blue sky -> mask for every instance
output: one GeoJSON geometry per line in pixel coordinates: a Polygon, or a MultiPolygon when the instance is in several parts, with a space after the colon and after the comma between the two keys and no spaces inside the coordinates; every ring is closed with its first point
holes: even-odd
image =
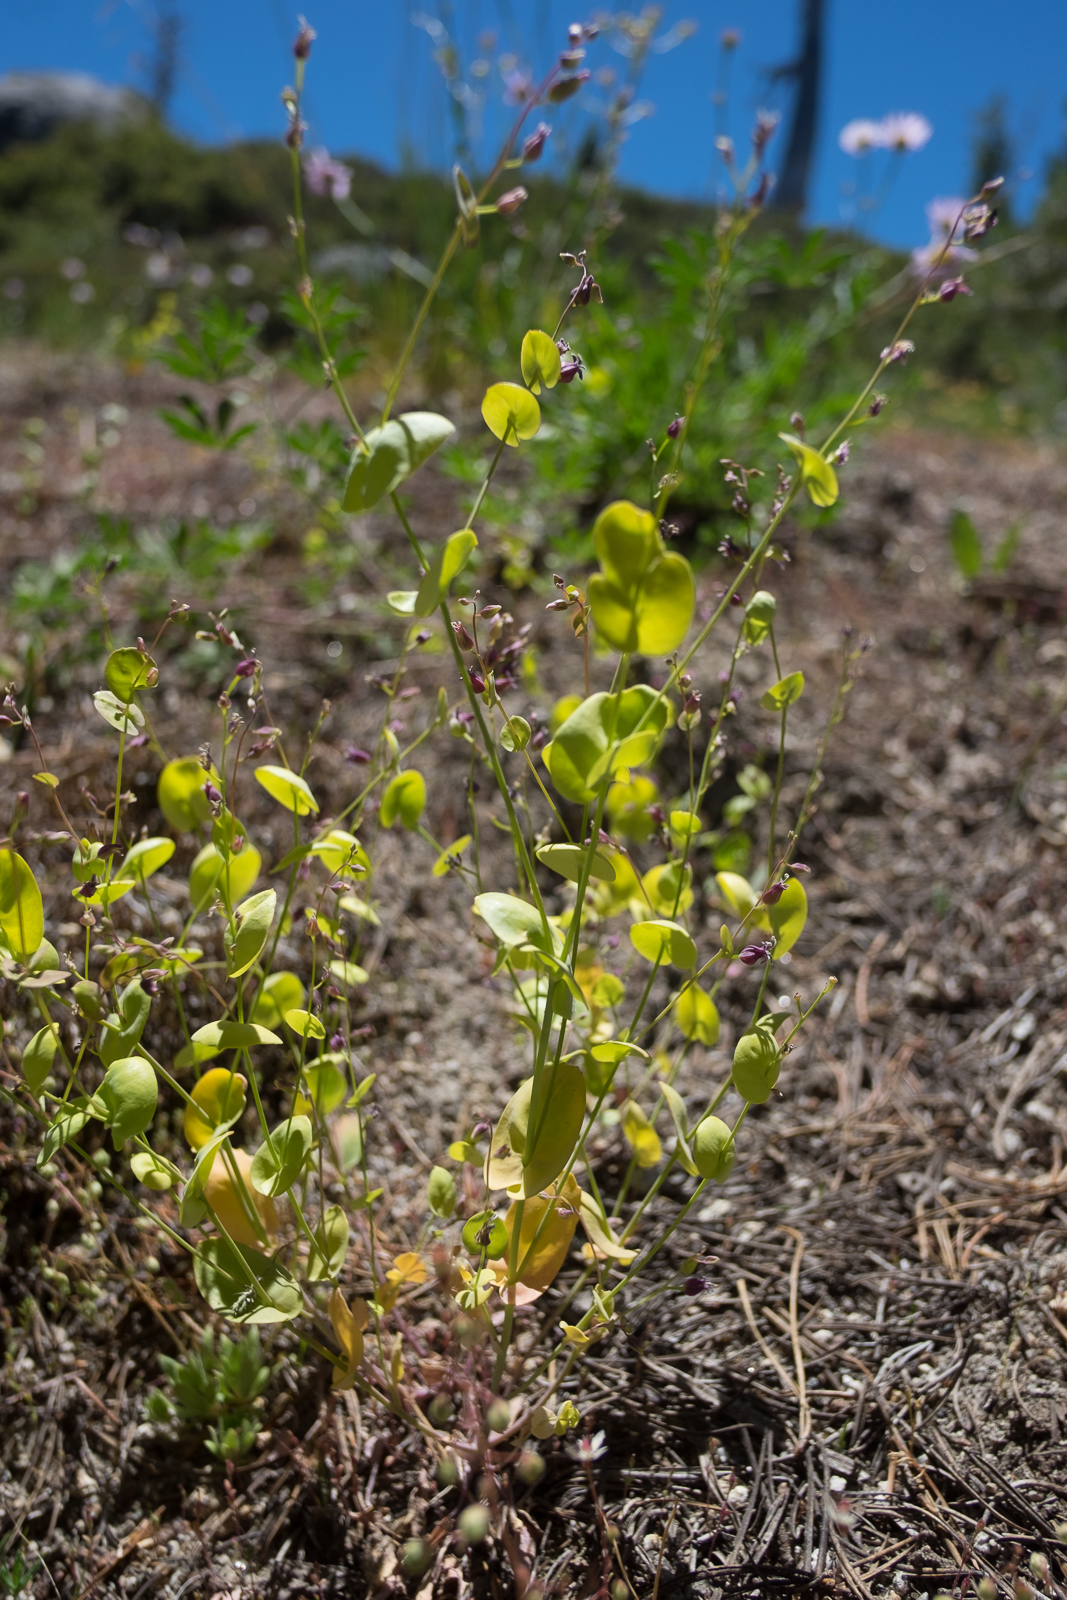
{"type": "MultiPolygon", "coordinates": [[[[1016,157],[1018,204],[1024,214],[1036,197],[1047,158],[1064,147],[1067,49],[1067,3],[1054,0],[829,0],[829,53],[810,220],[835,224],[855,203],[845,187],[857,179],[857,164],[837,149],[837,133],[850,118],[907,110],[924,113],[936,130],[926,149],[905,159],[871,230],[885,241],[908,247],[925,239],[924,204],[933,196],[957,194],[968,179],[972,116],[994,95],[1005,95],[1016,157]]],[[[396,166],[406,148],[422,161],[444,166],[454,158],[451,125],[429,34],[411,21],[416,12],[450,15],[465,60],[483,55],[491,64],[482,148],[502,124],[497,63],[507,51],[543,71],[571,21],[586,14],[557,0],[443,0],[323,0],[302,0],[319,37],[312,57],[308,101],[310,140],[396,166]]],[[[742,141],[759,105],[788,106],[788,94],[770,83],[768,69],[788,59],[795,45],[799,0],[667,0],[664,26],[691,18],[698,32],[674,50],[652,58],[638,95],[655,109],[634,125],[622,155],[622,176],[637,185],[681,196],[710,198],[722,175],[712,149],[714,88],[720,31],[730,25],[743,33],[731,74],[731,131],[742,141]]],[[[181,68],[171,116],[178,127],[204,141],[276,135],[284,127],[278,92],[291,75],[290,47],[299,0],[170,0],[182,14],[181,68]]],[[[42,0],[6,10],[3,60],[7,69],[81,69],[112,82],[145,86],[158,0],[42,0]]],[[[573,103],[551,116],[559,135],[575,143],[584,113],[573,103]]],[[[625,61],[603,42],[597,42],[588,65],[625,70],[625,61]]]]}

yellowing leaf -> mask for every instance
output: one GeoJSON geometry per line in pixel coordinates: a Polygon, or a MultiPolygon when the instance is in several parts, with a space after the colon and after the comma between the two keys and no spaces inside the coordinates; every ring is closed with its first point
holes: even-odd
{"type": "Polygon", "coordinates": [[[739,918],[744,919],[756,904],[757,893],[747,879],[733,872],[722,871],[715,874],[715,879],[721,895],[728,906],[739,918]]]}
{"type": "Polygon", "coordinates": [[[25,963],[29,961],[42,942],[44,926],[42,895],[34,875],[27,863],[7,846],[0,850],[0,932],[16,959],[25,963]]]}
{"type": "Polygon", "coordinates": [[[831,507],[839,497],[838,481],[833,467],[820,453],[792,435],[782,433],[778,436],[786,443],[799,464],[802,481],[815,505],[821,508],[831,507]]]}
{"type": "Polygon", "coordinates": [[[645,1168],[657,1165],[662,1158],[662,1146],[658,1134],[639,1105],[630,1099],[625,1105],[622,1122],[623,1133],[633,1152],[638,1167],[645,1168]]]}
{"type": "Polygon", "coordinates": [[[232,1149],[227,1152],[220,1150],[214,1155],[210,1170],[203,1184],[203,1197],[216,1215],[220,1224],[236,1243],[257,1246],[264,1234],[272,1241],[278,1230],[278,1218],[273,1199],[258,1192],[251,1183],[252,1156],[245,1151],[232,1149]],[[236,1185],[227,1164],[227,1158],[236,1167],[242,1181],[236,1185]],[[253,1216],[258,1217],[259,1229],[253,1222],[253,1216]]]}
{"type": "Polygon", "coordinates": [[[186,1104],[183,1123],[185,1137],[191,1148],[197,1151],[208,1143],[220,1127],[231,1126],[238,1120],[244,1109],[247,1085],[246,1077],[223,1068],[213,1068],[204,1074],[193,1087],[191,1094],[194,1105],[186,1104]]]}
{"type": "Polygon", "coordinates": [[[717,1008],[707,993],[694,982],[679,994],[675,1009],[675,1019],[684,1038],[696,1041],[706,1046],[713,1046],[719,1037],[720,1021],[717,1008]]]}
{"type": "Polygon", "coordinates": [[[806,893],[799,879],[791,877],[777,903],[767,905],[762,908],[761,920],[768,926],[775,937],[773,959],[777,960],[792,949],[804,928],[807,917],[807,900],[806,893]]]}
{"type": "Polygon", "coordinates": [[[344,1358],[343,1365],[335,1367],[332,1382],[333,1388],[343,1390],[352,1387],[364,1353],[364,1332],[369,1322],[369,1310],[365,1301],[357,1298],[350,1309],[339,1289],[335,1289],[330,1299],[328,1308],[332,1326],[344,1358]]]}
{"type": "Polygon", "coordinates": [[[413,831],[417,826],[426,804],[426,787],[424,779],[419,771],[411,770],[396,775],[387,786],[382,797],[380,819],[383,827],[391,828],[398,819],[407,831],[413,831]]]}
{"type": "MultiPolygon", "coordinates": [[[[565,1182],[559,1195],[537,1196],[525,1200],[518,1238],[517,1282],[541,1293],[550,1286],[565,1262],[577,1226],[581,1191],[572,1173],[565,1182]]],[[[519,1202],[514,1202],[509,1209],[505,1222],[509,1237],[513,1239],[519,1202]]]]}
{"type": "Polygon", "coordinates": [[[628,1265],[636,1258],[637,1252],[620,1243],[611,1230],[608,1220],[593,1195],[582,1191],[580,1195],[580,1220],[590,1242],[583,1252],[589,1250],[594,1259],[613,1259],[621,1265],[628,1265]]]}

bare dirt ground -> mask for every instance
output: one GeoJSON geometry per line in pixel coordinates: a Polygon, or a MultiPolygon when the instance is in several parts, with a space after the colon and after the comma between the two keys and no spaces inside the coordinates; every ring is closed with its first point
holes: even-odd
{"type": "MultiPolygon", "coordinates": [[[[636,1596],[971,1595],[982,1576],[1062,1596],[1067,1574],[1057,1528],[1067,1520],[1067,752],[1067,590],[1062,557],[1067,471],[1063,455],[1021,444],[888,432],[843,473],[844,512],[827,528],[791,531],[792,564],[779,576],[783,670],[802,667],[808,683],[788,755],[788,799],[799,801],[833,695],[845,625],[872,639],[826,762],[819,810],[803,841],[813,912],[779,987],[809,995],[832,973],[839,983],[769,1104],[752,1114],[734,1177],[664,1248],[651,1286],[663,1289],[576,1367],[569,1394],[608,1449],[588,1472],[562,1441],[545,1447],[548,1470],[535,1489],[504,1493],[490,1540],[464,1554],[452,1533],[475,1484],[438,1490],[413,1439],[387,1418],[336,1400],[317,1357],[285,1363],[271,1385],[256,1453],[229,1474],[190,1436],[144,1421],[145,1392],[160,1379],[156,1354],[190,1348],[206,1318],[181,1252],[162,1248],[106,1193],[101,1230],[89,1229],[81,1172],[47,1181],[35,1172],[35,1132],[6,1099],[0,1111],[0,1299],[5,1359],[0,1385],[0,1539],[15,1529],[41,1564],[35,1596],[274,1597],[511,1594],[507,1545],[520,1552],[542,1594],[600,1595],[621,1569],[636,1596]],[[1024,524],[1013,568],[965,590],[955,577],[944,532],[953,507],[969,510],[989,550],[1018,517],[1024,524]],[[105,1284],[97,1299],[73,1293],[53,1316],[44,1266],[105,1284]],[[397,1550],[414,1533],[430,1539],[435,1564],[421,1580],[403,1578],[397,1550]],[[676,1274],[689,1256],[703,1257],[704,1292],[685,1297],[676,1274]]],[[[382,922],[368,946],[362,1061],[379,1075],[372,1177],[388,1189],[388,1226],[400,1241],[414,1234],[427,1167],[480,1115],[495,1115],[524,1071],[524,1051],[469,915],[469,890],[429,876],[429,846],[383,835],[376,883],[382,922]]],[[[347,746],[364,742],[380,714],[367,628],[344,632],[359,604],[390,587],[396,548],[383,520],[359,531],[365,567],[318,602],[298,593],[292,505],[288,533],[232,587],[242,636],[268,661],[272,715],[289,731],[329,694],[334,705],[311,778],[333,811],[353,793],[347,746]]],[[[22,366],[9,377],[0,428],[0,566],[75,543],[87,522],[76,437],[86,406],[105,400],[99,372],[22,366]],[[49,424],[40,484],[28,500],[19,428],[29,407],[49,424]]],[[[114,398],[131,412],[121,443],[105,455],[96,496],[137,519],[261,494],[252,468],[173,446],[151,415],[159,381],[113,376],[114,398]]],[[[76,666],[36,719],[53,772],[92,784],[110,748],[84,720],[96,669],[76,666]]],[[[439,732],[419,762],[431,783],[430,826],[442,840],[465,830],[465,747],[439,732]]],[[[739,972],[722,990],[723,1036],[715,1051],[691,1050],[678,1086],[692,1097],[723,1076],[751,1003],[751,976],[739,972]]],[[[581,668],[561,624],[528,595],[512,605],[531,624],[547,696],[574,689],[581,668]]],[[[164,743],[177,754],[203,739],[218,682],[178,667],[164,743]]],[[[753,654],[730,746],[731,772],[766,744],[757,698],[765,664],[753,654]]],[[[442,684],[458,692],[447,655],[416,657],[405,719],[417,730],[442,684]]],[[[429,537],[451,530],[450,487],[427,468],[414,485],[414,517],[429,537]]],[[[51,937],[63,948],[71,933],[57,847],[38,844],[51,937]]],[[[266,858],[286,849],[277,817],[248,793],[246,819],[266,858]]],[[[156,830],[152,757],[141,750],[130,774],[140,822],[156,830]]],[[[13,742],[0,776],[6,794],[27,786],[37,755],[13,742]]],[[[626,1162],[608,1134],[595,1154],[608,1193],[626,1162]]],[[[507,860],[484,827],[494,887],[508,888],[507,860]]],[[[716,562],[700,576],[701,604],[712,600],[724,570],[716,562]]],[[[26,1023],[8,988],[4,1014],[16,1044],[26,1023]]],[[[698,926],[722,920],[708,892],[693,907],[698,926]]],[[[175,918],[190,849],[171,864],[175,918]]],[[[712,646],[696,677],[710,687],[722,662],[712,646]]],[[[296,1345],[285,1333],[264,1342],[275,1361],[296,1345]]],[[[664,1218],[688,1190],[681,1178],[663,1198],[664,1218]]],[[[530,1314],[555,1325],[555,1291],[530,1314]]],[[[38,796],[31,822],[50,827],[38,796]]]]}

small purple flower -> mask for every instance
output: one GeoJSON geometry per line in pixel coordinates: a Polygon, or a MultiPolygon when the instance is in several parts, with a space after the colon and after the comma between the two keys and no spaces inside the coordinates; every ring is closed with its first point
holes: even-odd
{"type": "Polygon", "coordinates": [[[770,959],[770,946],[766,943],[747,945],[740,953],[739,960],[745,965],[751,967],[763,964],[770,959]]]}
{"type": "Polygon", "coordinates": [[[735,156],[735,149],[733,141],[728,135],[720,135],[715,138],[715,147],[728,167],[733,165],[735,156]]]}
{"type": "Polygon", "coordinates": [[[707,1281],[702,1277],[698,1276],[694,1276],[687,1279],[683,1287],[686,1295],[690,1297],[695,1297],[702,1293],[707,1287],[707,1281]]]}
{"type": "Polygon", "coordinates": [[[484,692],[485,688],[485,680],[479,671],[472,666],[468,671],[470,684],[475,693],[480,694],[484,692]]]}
{"type": "Polygon", "coordinates": [[[351,191],[351,170],[344,164],[332,158],[326,148],[318,147],[305,155],[304,164],[305,178],[309,189],[316,195],[331,197],[336,200],[347,200],[351,191]]]}
{"type": "Polygon", "coordinates": [[[505,93],[504,97],[507,104],[520,105],[527,101],[532,85],[532,80],[529,73],[516,68],[507,74],[504,79],[505,93]]]}
{"type": "Polygon", "coordinates": [[[344,1035],[340,1033],[335,1033],[329,1040],[329,1049],[332,1051],[340,1051],[344,1046],[344,1035]]]}
{"type": "Polygon", "coordinates": [[[371,754],[362,748],[353,745],[348,747],[345,754],[345,759],[347,763],[361,765],[369,764],[372,758],[371,754]]]}
{"type": "Polygon", "coordinates": [[[963,279],[961,277],[948,280],[942,284],[937,292],[939,299],[945,302],[950,302],[959,295],[971,296],[973,293],[963,279]]]}
{"type": "Polygon", "coordinates": [[[254,657],[247,657],[238,663],[234,669],[235,675],[244,678],[252,677],[256,670],[258,664],[254,657]]]}
{"type": "Polygon", "coordinates": [[[850,455],[850,442],[846,439],[837,448],[832,458],[834,464],[838,465],[842,465],[848,462],[850,455]]]}
{"type": "Polygon", "coordinates": [[[887,347],[881,352],[880,360],[891,363],[899,363],[904,364],[910,354],[914,353],[915,346],[910,340],[898,340],[891,346],[887,347]]]}
{"type": "Polygon", "coordinates": [[[299,19],[299,31],[293,46],[294,57],[298,60],[306,60],[310,55],[312,43],[318,37],[315,31],[302,16],[299,19]]]}
{"type": "Polygon", "coordinates": [[[868,408],[868,416],[872,417],[877,417],[881,412],[887,402],[887,396],[880,394],[876,394],[872,399],[868,408]]]}
{"type": "Polygon", "coordinates": [[[499,214],[507,216],[513,214],[528,198],[528,192],[523,186],[518,186],[502,194],[496,202],[496,208],[499,214]]]}
{"type": "Polygon", "coordinates": [[[783,879],[771,885],[760,895],[760,904],[775,905],[781,897],[787,885],[787,880],[783,879]]]}
{"type": "Polygon", "coordinates": [[[667,426],[666,433],[673,440],[678,438],[681,433],[684,426],[684,418],[676,416],[667,426]]]}
{"type": "Polygon", "coordinates": [[[222,805],[223,795],[209,778],[202,786],[204,794],[212,806],[222,805]]]}
{"type": "Polygon", "coordinates": [[[580,356],[574,355],[561,363],[560,377],[559,382],[566,384],[570,383],[577,377],[584,382],[584,364],[580,356]]]}
{"type": "Polygon", "coordinates": [[[454,633],[461,649],[465,651],[471,651],[474,647],[474,641],[471,635],[462,622],[458,620],[452,623],[454,633]]]}
{"type": "Polygon", "coordinates": [[[551,126],[544,122],[540,122],[535,130],[525,139],[522,149],[522,158],[524,162],[530,163],[539,159],[543,152],[546,143],[551,133],[551,126]]]}
{"type": "Polygon", "coordinates": [[[777,112],[761,110],[757,112],[752,138],[753,148],[757,154],[761,154],[774,135],[780,120],[780,116],[777,112]]]}

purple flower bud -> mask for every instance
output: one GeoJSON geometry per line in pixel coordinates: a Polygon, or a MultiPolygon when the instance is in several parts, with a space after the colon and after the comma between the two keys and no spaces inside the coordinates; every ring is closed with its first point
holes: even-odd
{"type": "Polygon", "coordinates": [[[881,412],[887,402],[887,396],[880,394],[876,394],[871,401],[868,410],[869,417],[877,417],[881,412]]]}
{"type": "Polygon", "coordinates": [[[238,663],[234,669],[235,675],[239,677],[246,678],[252,677],[256,670],[258,663],[253,657],[247,657],[238,663]]]}
{"type": "Polygon", "coordinates": [[[526,163],[534,162],[540,158],[551,131],[551,126],[544,122],[540,122],[535,130],[525,139],[522,149],[522,158],[526,163]]]}
{"type": "Polygon", "coordinates": [[[742,963],[747,966],[756,966],[764,963],[770,959],[769,947],[764,943],[747,945],[740,953],[739,958],[742,963]]]}
{"type": "Polygon", "coordinates": [[[371,761],[372,757],[370,753],[363,749],[353,745],[348,747],[345,754],[345,759],[348,763],[362,765],[367,764],[371,761]]]}
{"type": "Polygon", "coordinates": [[[758,185],[749,198],[748,205],[751,210],[758,210],[764,205],[775,182],[775,177],[773,173],[765,171],[761,174],[758,185]]]}
{"type": "Polygon", "coordinates": [[[512,215],[528,198],[528,192],[523,186],[518,186],[502,194],[496,203],[496,209],[500,215],[512,215]]]}
{"type": "Polygon", "coordinates": [[[203,791],[210,804],[213,806],[221,805],[223,799],[223,795],[209,778],[202,786],[203,791]]]}
{"type": "Polygon", "coordinates": [[[457,620],[452,625],[455,636],[462,650],[467,651],[473,650],[474,646],[474,641],[472,637],[461,621],[457,620]]]}
{"type": "Polygon", "coordinates": [[[806,434],[806,427],[803,415],[796,410],[790,417],[790,424],[801,439],[804,439],[806,434]]]}
{"type": "Polygon", "coordinates": [[[471,687],[475,693],[480,694],[484,692],[485,688],[485,680],[479,671],[473,666],[467,670],[471,687]]]}
{"type": "Polygon", "coordinates": [[[668,425],[666,431],[668,436],[673,440],[678,438],[682,431],[684,426],[684,418],[676,416],[668,425]]]}
{"type": "Polygon", "coordinates": [[[315,30],[310,27],[304,18],[300,17],[300,25],[297,37],[293,46],[294,57],[298,60],[306,60],[311,52],[311,46],[317,36],[315,30]]]}
{"type": "Polygon", "coordinates": [[[891,363],[906,363],[907,357],[914,352],[915,346],[910,340],[898,340],[892,345],[883,349],[880,356],[881,361],[891,363]]]}
{"type": "Polygon", "coordinates": [[[731,690],[727,697],[728,703],[736,707],[742,700],[744,693],[743,688],[738,687],[731,690]]]}
{"type": "Polygon", "coordinates": [[[937,291],[939,299],[944,302],[950,302],[959,295],[971,296],[973,293],[962,278],[956,278],[945,281],[937,291]]]}
{"type": "Polygon", "coordinates": [[[715,138],[715,146],[727,166],[732,166],[734,162],[735,150],[733,139],[726,135],[720,135],[715,138]]]}
{"type": "Polygon", "coordinates": [[[648,816],[659,826],[663,826],[666,821],[666,815],[663,809],[657,804],[653,804],[648,807],[648,816]]]}
{"type": "Polygon", "coordinates": [[[757,115],[752,137],[753,148],[758,155],[765,149],[776,129],[780,120],[779,114],[771,111],[759,110],[757,115]]]}
{"type": "Polygon", "coordinates": [[[720,47],[724,50],[733,50],[737,48],[741,42],[742,36],[740,30],[731,27],[723,30],[720,34],[720,47]]]}
{"type": "Polygon", "coordinates": [[[336,1033],[329,1038],[329,1047],[331,1051],[337,1051],[342,1049],[344,1045],[344,1036],[340,1033],[336,1033]]]}
{"type": "Polygon", "coordinates": [[[777,903],[786,888],[787,880],[783,879],[767,887],[760,897],[760,904],[773,905],[777,903]]]}
{"type": "Polygon", "coordinates": [[[576,47],[582,42],[583,36],[583,28],[581,24],[573,23],[568,26],[568,42],[572,47],[576,47]]]}
{"type": "MultiPolygon", "coordinates": [[[[570,360],[562,361],[559,382],[566,384],[571,383],[576,375],[579,379],[584,380],[584,365],[580,357],[574,356],[570,360]]],[[[588,294],[585,300],[580,303],[588,303],[588,294]]]]}
{"type": "Polygon", "coordinates": [[[846,440],[841,443],[836,450],[832,458],[834,464],[842,465],[848,462],[850,455],[850,442],[846,440]]]}
{"type": "Polygon", "coordinates": [[[684,1293],[689,1297],[695,1297],[702,1293],[707,1287],[707,1281],[702,1277],[698,1276],[694,1276],[686,1280],[684,1286],[684,1293]]]}
{"type": "Polygon", "coordinates": [[[811,870],[810,866],[797,862],[793,862],[788,869],[792,872],[801,872],[806,874],[810,874],[811,870]]]}

